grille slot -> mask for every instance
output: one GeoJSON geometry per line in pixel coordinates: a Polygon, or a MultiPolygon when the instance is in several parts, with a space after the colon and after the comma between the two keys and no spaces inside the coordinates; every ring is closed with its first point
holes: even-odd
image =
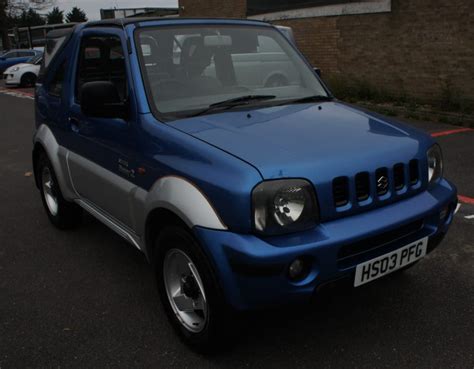
{"type": "Polygon", "coordinates": [[[369,198],[370,188],[370,184],[369,173],[367,172],[361,172],[356,175],[355,179],[356,193],[357,198],[358,202],[366,200],[369,198]]]}
{"type": "Polygon", "coordinates": [[[419,180],[419,169],[418,160],[414,159],[409,162],[409,177],[410,183],[411,185],[415,185],[419,180]]]}
{"type": "Polygon", "coordinates": [[[390,200],[397,200],[415,193],[416,190],[420,189],[421,179],[420,163],[418,159],[414,159],[404,162],[395,162],[385,167],[373,168],[368,168],[351,176],[343,176],[335,177],[330,183],[333,197],[332,200],[334,205],[338,212],[344,212],[357,209],[370,209],[390,200]],[[348,204],[352,206],[345,206],[348,204]]]}
{"type": "Polygon", "coordinates": [[[389,186],[389,181],[388,172],[387,168],[380,168],[376,170],[376,191],[378,196],[382,196],[386,194],[388,192],[389,186]]]}
{"type": "Polygon", "coordinates": [[[405,186],[405,180],[404,165],[401,163],[399,163],[394,166],[393,170],[394,178],[394,184],[395,190],[399,191],[400,190],[405,186]]]}
{"type": "Polygon", "coordinates": [[[339,267],[345,268],[360,262],[360,257],[367,253],[396,241],[403,239],[422,229],[423,225],[424,225],[423,220],[418,220],[397,228],[375,236],[341,247],[338,253],[338,263],[339,267]]]}
{"type": "Polygon", "coordinates": [[[348,177],[338,177],[333,180],[333,195],[334,203],[336,207],[340,207],[346,205],[349,201],[349,184],[348,177]]]}

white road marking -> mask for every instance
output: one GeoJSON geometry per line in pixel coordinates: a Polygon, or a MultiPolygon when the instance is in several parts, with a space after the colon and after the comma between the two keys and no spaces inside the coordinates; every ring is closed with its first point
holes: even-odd
{"type": "Polygon", "coordinates": [[[474,215],[469,215],[464,217],[466,218],[464,219],[470,219],[468,220],[473,219],[474,219],[474,215]]]}
{"type": "Polygon", "coordinates": [[[460,203],[458,203],[456,208],[454,212],[455,215],[459,210],[460,209],[462,204],[460,203]]]}

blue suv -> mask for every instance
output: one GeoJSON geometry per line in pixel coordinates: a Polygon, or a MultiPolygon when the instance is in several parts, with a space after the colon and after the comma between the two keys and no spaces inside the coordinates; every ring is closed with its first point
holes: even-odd
{"type": "Polygon", "coordinates": [[[173,324],[189,344],[207,348],[229,329],[230,313],[306,300],[322,287],[344,278],[356,287],[413,265],[436,247],[449,229],[457,202],[456,188],[443,177],[442,151],[431,137],[413,128],[336,100],[303,56],[281,31],[268,23],[247,20],[197,19],[128,19],[85,23],[70,30],[52,31],[48,36],[43,64],[36,90],[36,127],[33,156],[35,178],[47,215],[53,224],[62,229],[77,226],[84,209],[143,252],[154,268],[162,303],[173,324]]]}

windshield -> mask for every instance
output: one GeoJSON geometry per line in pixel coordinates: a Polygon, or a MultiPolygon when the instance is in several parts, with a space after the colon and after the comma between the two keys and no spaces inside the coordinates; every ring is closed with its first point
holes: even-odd
{"type": "Polygon", "coordinates": [[[220,107],[223,102],[234,99],[229,109],[242,107],[235,100],[256,106],[266,106],[313,96],[328,97],[327,93],[311,69],[302,59],[282,34],[272,27],[260,26],[210,26],[187,26],[163,27],[138,30],[137,41],[140,45],[142,73],[148,90],[149,98],[157,111],[167,119],[175,119],[195,114],[200,111],[213,112],[209,107],[216,104],[220,107]]]}

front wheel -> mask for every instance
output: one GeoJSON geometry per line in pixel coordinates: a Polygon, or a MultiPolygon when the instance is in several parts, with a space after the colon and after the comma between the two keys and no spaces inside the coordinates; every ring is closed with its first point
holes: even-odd
{"type": "Polygon", "coordinates": [[[21,77],[20,86],[23,87],[27,87],[34,86],[36,82],[36,75],[32,73],[26,73],[21,77]]]}
{"type": "Polygon", "coordinates": [[[184,227],[172,226],[166,228],[161,232],[156,241],[156,248],[155,269],[161,301],[167,314],[173,325],[185,342],[200,351],[213,351],[219,346],[222,336],[226,334],[224,327],[228,328],[229,310],[224,301],[218,284],[210,264],[194,238],[184,227]]]}

